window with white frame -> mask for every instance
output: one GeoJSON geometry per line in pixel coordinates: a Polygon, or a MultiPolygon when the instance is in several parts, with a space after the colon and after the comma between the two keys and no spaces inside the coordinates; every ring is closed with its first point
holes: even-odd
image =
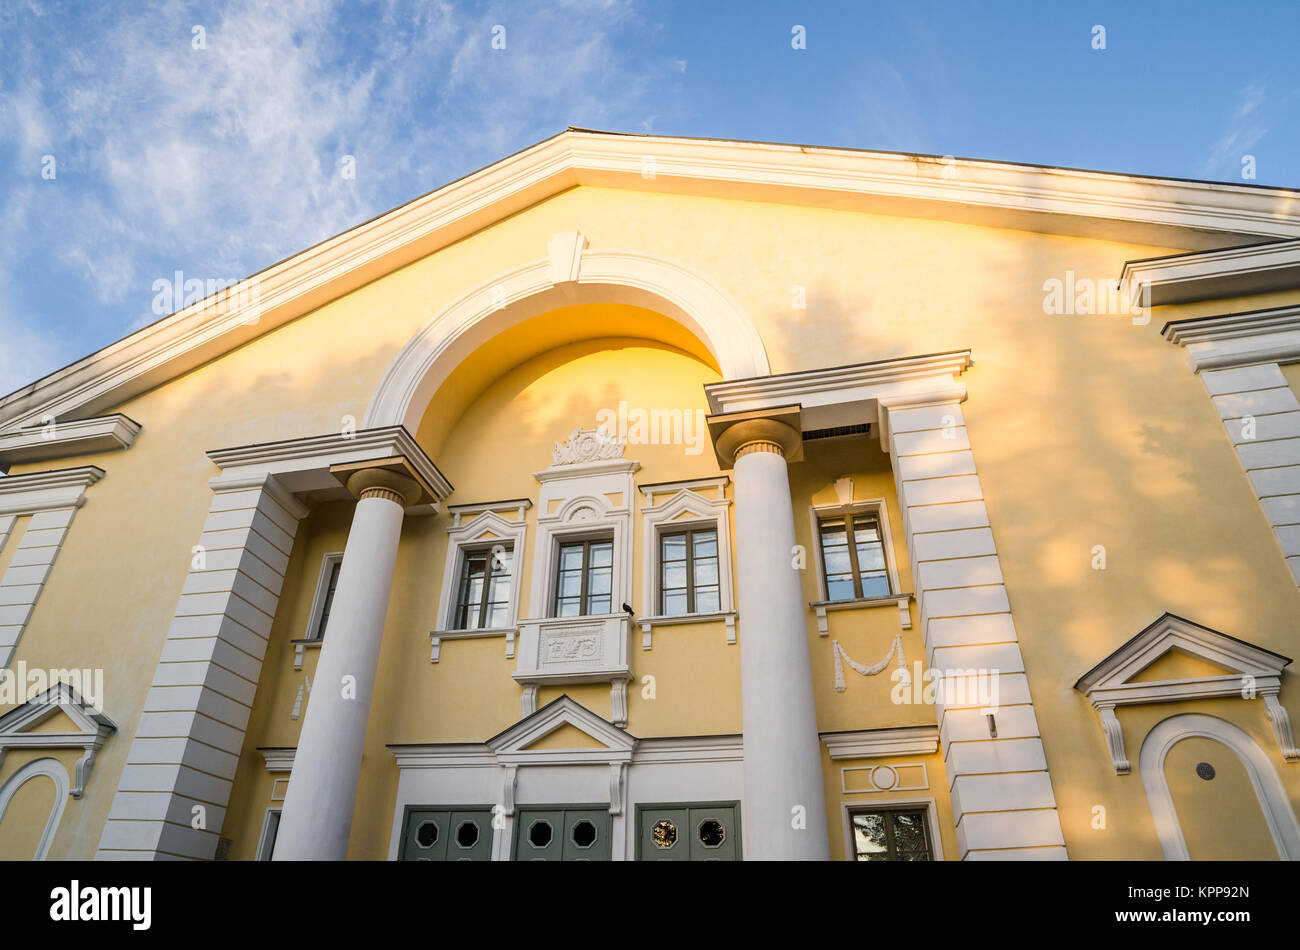
{"type": "Polygon", "coordinates": [[[513,559],[512,545],[496,544],[489,548],[462,549],[462,564],[452,628],[456,630],[497,629],[509,625],[512,601],[513,559]]]}
{"type": "Polygon", "coordinates": [[[305,639],[310,640],[320,640],[324,636],[331,611],[340,574],[343,557],[341,552],[326,554],[323,558],[308,628],[305,639]]]}
{"type": "Polygon", "coordinates": [[[883,501],[873,500],[840,505],[814,507],[812,515],[823,600],[828,603],[886,597],[899,593],[899,582],[893,558],[888,524],[883,501]]]}
{"type": "Polygon", "coordinates": [[[909,804],[894,806],[851,806],[848,813],[853,850],[851,858],[856,861],[933,861],[935,856],[931,818],[927,807],[909,804]]]}
{"type": "Polygon", "coordinates": [[[614,541],[610,538],[596,538],[584,540],[560,542],[556,562],[555,595],[553,616],[564,617],[608,614],[613,612],[612,593],[614,541]]]}
{"type": "Polygon", "coordinates": [[[523,556],[526,532],[525,512],[532,506],[527,498],[507,501],[449,506],[448,511],[452,516],[439,607],[439,632],[447,635],[480,631],[503,631],[515,627],[518,613],[519,567],[523,556]]]}
{"type": "Polygon", "coordinates": [[[720,580],[718,539],[716,525],[676,530],[663,530],[659,536],[659,563],[660,597],[658,611],[661,616],[675,616],[698,613],[713,613],[720,610],[720,580]]]}
{"type": "Polygon", "coordinates": [[[711,478],[639,486],[647,503],[641,508],[645,534],[645,590],[649,601],[645,614],[649,622],[693,615],[728,614],[734,610],[731,578],[729,504],[725,489],[730,479],[725,475],[711,478]]]}

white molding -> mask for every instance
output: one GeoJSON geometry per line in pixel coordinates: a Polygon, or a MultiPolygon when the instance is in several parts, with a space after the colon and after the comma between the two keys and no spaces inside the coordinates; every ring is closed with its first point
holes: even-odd
{"type": "Polygon", "coordinates": [[[104,470],[92,465],[74,468],[0,477],[0,516],[33,514],[56,509],[81,506],[85,499],[85,489],[104,477],[104,470]]]}
{"type": "Polygon", "coordinates": [[[865,730],[849,732],[828,732],[819,734],[822,744],[827,748],[830,758],[834,760],[933,754],[939,750],[939,732],[937,726],[915,726],[873,730],[865,730]]]}
{"type": "Polygon", "coordinates": [[[629,761],[638,741],[635,737],[564,695],[490,739],[484,743],[501,763],[528,764],[558,764],[593,760],[601,762],[629,761]],[[601,749],[565,750],[528,750],[530,746],[566,725],[572,726],[602,745],[601,749]]]}
{"type": "Polygon", "coordinates": [[[1162,328],[1163,337],[1173,343],[1186,348],[1188,364],[1196,374],[1209,370],[1227,369],[1259,364],[1284,363],[1300,360],[1300,306],[1287,306],[1260,310],[1172,321],[1162,328]]]}
{"type": "Polygon", "coordinates": [[[119,413],[94,418],[63,421],[54,421],[0,433],[0,467],[8,467],[15,464],[95,454],[129,448],[142,426],[128,417],[119,413]]]}
{"type": "Polygon", "coordinates": [[[1116,774],[1127,774],[1131,767],[1124,746],[1123,734],[1115,710],[1124,705],[1217,698],[1262,698],[1285,762],[1300,760],[1300,751],[1295,748],[1286,711],[1277,701],[1283,670],[1292,660],[1171,614],[1167,612],[1111,654],[1077,681],[1074,687],[1086,696],[1099,714],[1116,774]],[[1141,672],[1174,650],[1231,671],[1223,675],[1159,681],[1133,681],[1141,672]]]}
{"type": "Polygon", "coordinates": [[[550,257],[507,270],[464,294],[423,326],[393,359],[371,399],[364,423],[365,427],[402,425],[415,432],[436,392],[460,362],[462,353],[475,349],[504,330],[557,307],[592,302],[637,306],[653,310],[681,324],[709,350],[725,379],[767,374],[769,368],[761,337],[737,301],[716,283],[679,263],[632,251],[586,251],[577,255],[575,278],[558,284],[550,257]]]}
{"type": "Polygon", "coordinates": [[[272,814],[276,816],[276,827],[278,832],[279,816],[282,812],[282,807],[274,806],[269,806],[266,810],[256,852],[256,861],[267,861],[271,860],[274,844],[274,838],[268,841],[272,818],[272,814]]]}
{"type": "Polygon", "coordinates": [[[422,499],[407,508],[407,514],[426,514],[436,512],[442,502],[454,489],[406,429],[391,426],[209,451],[207,456],[223,473],[209,481],[214,491],[229,491],[247,487],[261,487],[289,497],[276,499],[293,511],[296,505],[305,514],[307,509],[293,496],[309,492],[319,501],[350,499],[343,480],[330,469],[367,462],[386,463],[401,460],[406,463],[407,473],[420,482],[424,490],[422,499]]]}
{"type": "Polygon", "coordinates": [[[260,748],[256,750],[262,754],[267,771],[271,773],[287,773],[291,772],[296,751],[295,747],[278,747],[274,748],[260,748]]]}
{"type": "Polygon", "coordinates": [[[933,859],[937,861],[946,860],[942,839],[936,800],[932,797],[908,799],[893,799],[872,801],[842,802],[841,813],[845,839],[845,860],[856,862],[857,852],[852,826],[852,814],[857,813],[868,813],[892,810],[904,810],[922,808],[926,811],[930,833],[933,859]]]}
{"type": "Polygon", "coordinates": [[[1126,262],[1121,273],[1121,286],[1128,285],[1133,303],[1146,307],[1177,304],[1217,298],[1245,296],[1300,286],[1300,240],[1283,240],[1241,247],[1230,247],[1126,262]]]}
{"type": "MultiPolygon", "coordinates": [[[[1140,773],[1165,860],[1191,860],[1165,774],[1165,759],[1174,745],[1185,738],[1198,737],[1218,741],[1233,751],[1241,761],[1249,776],[1280,858],[1284,860],[1300,860],[1300,828],[1284,787],[1271,763],[1255,741],[1237,726],[1219,718],[1199,713],[1184,713],[1167,718],[1152,728],[1143,741],[1140,756],[1140,773]]],[[[1219,815],[1220,821],[1231,821],[1231,815],[1219,815]]]]}
{"type": "Polygon", "coordinates": [[[961,402],[966,396],[965,386],[956,379],[972,364],[971,352],[965,349],[924,356],[908,357],[710,384],[705,389],[711,412],[715,415],[798,406],[804,431],[875,422],[872,434],[879,439],[883,450],[889,452],[888,408],[940,402],[961,402]]]}
{"type": "Polygon", "coordinates": [[[66,683],[60,682],[0,717],[0,763],[10,749],[82,749],[82,755],[75,764],[73,784],[65,789],[72,798],[79,799],[83,796],[96,756],[108,737],[116,731],[116,725],[105,715],[86,705],[73,687],[66,683]],[[60,712],[71,719],[75,727],[74,731],[54,732],[36,732],[30,730],[60,712]]]}
{"type": "MultiPolygon", "coordinates": [[[[1164,247],[1203,247],[1256,239],[1300,237],[1300,224],[1292,213],[1295,192],[1277,188],[1175,180],[1011,163],[766,143],[619,135],[570,129],[267,268],[240,286],[253,285],[253,299],[223,306],[220,294],[206,298],[0,400],[0,430],[18,429],[47,415],[93,414],[188,371],[384,274],[432,253],[548,197],[580,184],[737,197],[760,201],[806,203],[890,214],[936,216],[1025,230],[1072,233],[1164,247]]],[[[539,263],[549,284],[553,274],[550,255],[539,263]]],[[[588,254],[583,254],[578,284],[586,277],[588,254]]]]}
{"type": "Polygon", "coordinates": [[[642,508],[643,562],[642,596],[649,602],[643,605],[646,613],[636,620],[642,631],[642,650],[651,650],[653,626],[667,622],[686,622],[722,617],[725,621],[727,643],[736,643],[733,562],[729,514],[731,503],[725,492],[729,477],[725,475],[696,482],[679,482],[639,487],[646,499],[642,508]],[[719,610],[678,615],[661,615],[661,591],[660,536],[668,530],[713,527],[716,533],[719,570],[719,610]],[[702,490],[715,491],[717,498],[706,497],[702,490]],[[671,493],[671,497],[656,503],[655,497],[671,493]],[[684,514],[692,516],[684,520],[675,520],[684,514]]]}
{"type": "Polygon", "coordinates": [[[43,861],[47,857],[69,797],[69,784],[66,769],[58,760],[51,758],[41,758],[28,763],[13,774],[0,788],[0,822],[2,822],[9,803],[22,785],[34,777],[43,776],[50,778],[55,786],[55,797],[32,860],[43,861]]]}

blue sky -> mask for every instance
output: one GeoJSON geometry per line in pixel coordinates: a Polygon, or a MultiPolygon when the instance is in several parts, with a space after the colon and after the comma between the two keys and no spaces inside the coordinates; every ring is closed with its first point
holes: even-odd
{"type": "Polygon", "coordinates": [[[203,279],[234,280],[571,125],[612,130],[872,148],[1241,182],[1243,156],[1253,155],[1258,184],[1300,186],[1300,3],[1271,0],[1246,5],[1175,2],[930,3],[925,1],[836,3],[638,2],[465,3],[309,0],[208,2],[2,0],[0,27],[0,394],[15,389],[156,319],[154,281],[179,271],[203,279]],[[491,48],[495,25],[505,26],[506,49],[491,48]],[[793,26],[806,30],[806,49],[792,49],[793,26]],[[1105,27],[1105,50],[1092,48],[1097,25],[1105,27]],[[344,156],[355,157],[355,178],[342,174],[344,156]]]}

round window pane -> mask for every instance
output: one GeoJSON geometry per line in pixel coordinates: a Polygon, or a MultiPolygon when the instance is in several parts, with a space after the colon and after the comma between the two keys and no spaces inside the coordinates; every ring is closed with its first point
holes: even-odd
{"type": "Polygon", "coordinates": [[[424,821],[418,827],[416,833],[416,841],[418,845],[424,848],[432,847],[437,842],[439,835],[439,830],[437,824],[432,821],[424,821]]]}
{"type": "Polygon", "coordinates": [[[714,819],[707,819],[700,824],[698,832],[701,843],[707,848],[716,848],[721,846],[725,839],[725,830],[721,822],[714,819]]]}
{"type": "Polygon", "coordinates": [[[571,832],[571,839],[576,847],[585,849],[590,847],[595,843],[597,836],[596,826],[589,820],[583,819],[574,823],[571,832]]]}
{"type": "Polygon", "coordinates": [[[667,820],[659,820],[652,828],[652,841],[657,848],[670,849],[675,845],[678,837],[678,832],[674,823],[667,820]]]}
{"type": "Polygon", "coordinates": [[[469,819],[460,824],[456,832],[456,842],[459,847],[465,849],[471,848],[479,841],[479,830],[477,824],[469,819]]]}
{"type": "Polygon", "coordinates": [[[538,820],[533,823],[529,829],[528,838],[530,844],[535,848],[545,848],[551,843],[553,835],[553,831],[549,822],[545,820],[538,820]]]}

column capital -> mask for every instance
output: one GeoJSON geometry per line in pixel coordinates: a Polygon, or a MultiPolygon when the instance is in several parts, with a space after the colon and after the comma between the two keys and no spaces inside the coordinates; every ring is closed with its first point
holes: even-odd
{"type": "Polygon", "coordinates": [[[394,456],[386,458],[337,464],[330,467],[330,471],[347,489],[355,498],[384,497],[397,503],[405,509],[416,505],[437,502],[438,496],[434,489],[422,478],[411,463],[404,456],[394,456]]]}
{"type": "Polygon", "coordinates": [[[738,458],[751,452],[770,452],[780,455],[789,462],[803,460],[801,412],[799,405],[713,415],[706,419],[719,464],[723,468],[732,468],[738,458]]]}

